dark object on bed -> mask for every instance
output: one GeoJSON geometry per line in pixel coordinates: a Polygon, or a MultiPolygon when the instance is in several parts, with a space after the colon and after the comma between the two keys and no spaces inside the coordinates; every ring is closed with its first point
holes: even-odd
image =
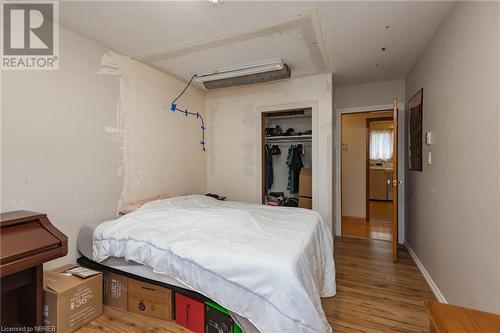
{"type": "Polygon", "coordinates": [[[43,325],[43,263],[67,255],[67,237],[56,228],[52,224],[45,214],[26,211],[14,211],[0,214],[1,228],[0,234],[1,242],[0,272],[1,280],[1,327],[12,327],[16,326],[31,327],[43,325]]]}
{"type": "Polygon", "coordinates": [[[206,196],[214,198],[221,201],[223,201],[227,198],[225,196],[221,196],[217,194],[207,193],[206,196]]]}
{"type": "Polygon", "coordinates": [[[422,171],[422,155],[423,143],[422,145],[423,137],[422,133],[423,131],[423,89],[421,89],[408,101],[409,115],[409,148],[408,146],[409,151],[408,155],[409,163],[409,169],[411,170],[422,171]]]}

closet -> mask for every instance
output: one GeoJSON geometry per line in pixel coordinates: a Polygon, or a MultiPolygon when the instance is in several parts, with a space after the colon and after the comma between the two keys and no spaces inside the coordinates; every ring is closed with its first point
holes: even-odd
{"type": "Polygon", "coordinates": [[[312,109],[300,109],[298,110],[276,111],[262,113],[261,125],[262,139],[262,203],[270,205],[299,207],[312,209],[313,202],[312,189],[312,109]]]}

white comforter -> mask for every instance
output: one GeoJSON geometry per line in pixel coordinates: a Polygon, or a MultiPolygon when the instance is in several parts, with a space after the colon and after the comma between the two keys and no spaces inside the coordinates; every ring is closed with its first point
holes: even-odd
{"type": "Polygon", "coordinates": [[[278,207],[232,202],[222,202],[208,197],[195,195],[155,201],[144,205],[139,209],[116,220],[101,224],[94,232],[93,252],[95,261],[102,261],[109,257],[123,257],[150,267],[156,272],[171,276],[210,298],[237,314],[246,318],[263,333],[320,332],[332,332],[321,306],[320,298],[335,295],[335,277],[331,233],[318,213],[304,209],[278,207]]]}

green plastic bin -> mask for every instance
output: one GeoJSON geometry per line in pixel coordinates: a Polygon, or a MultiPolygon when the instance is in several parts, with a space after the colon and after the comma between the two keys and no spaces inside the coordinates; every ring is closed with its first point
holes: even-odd
{"type": "MultiPolygon", "coordinates": [[[[220,305],[212,301],[205,301],[206,306],[216,310],[226,315],[230,318],[233,323],[233,333],[244,333],[237,323],[232,320],[228,310],[220,305]]],[[[209,310],[208,307],[207,310],[209,310]]]]}

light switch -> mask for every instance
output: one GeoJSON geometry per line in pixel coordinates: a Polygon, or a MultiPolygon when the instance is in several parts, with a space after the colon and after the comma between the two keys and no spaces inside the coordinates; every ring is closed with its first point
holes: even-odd
{"type": "Polygon", "coordinates": [[[431,165],[432,163],[432,152],[428,152],[428,164],[431,165]]]}
{"type": "Polygon", "coordinates": [[[432,132],[430,131],[428,132],[426,132],[425,137],[425,141],[427,145],[431,145],[432,143],[432,132]]]}

